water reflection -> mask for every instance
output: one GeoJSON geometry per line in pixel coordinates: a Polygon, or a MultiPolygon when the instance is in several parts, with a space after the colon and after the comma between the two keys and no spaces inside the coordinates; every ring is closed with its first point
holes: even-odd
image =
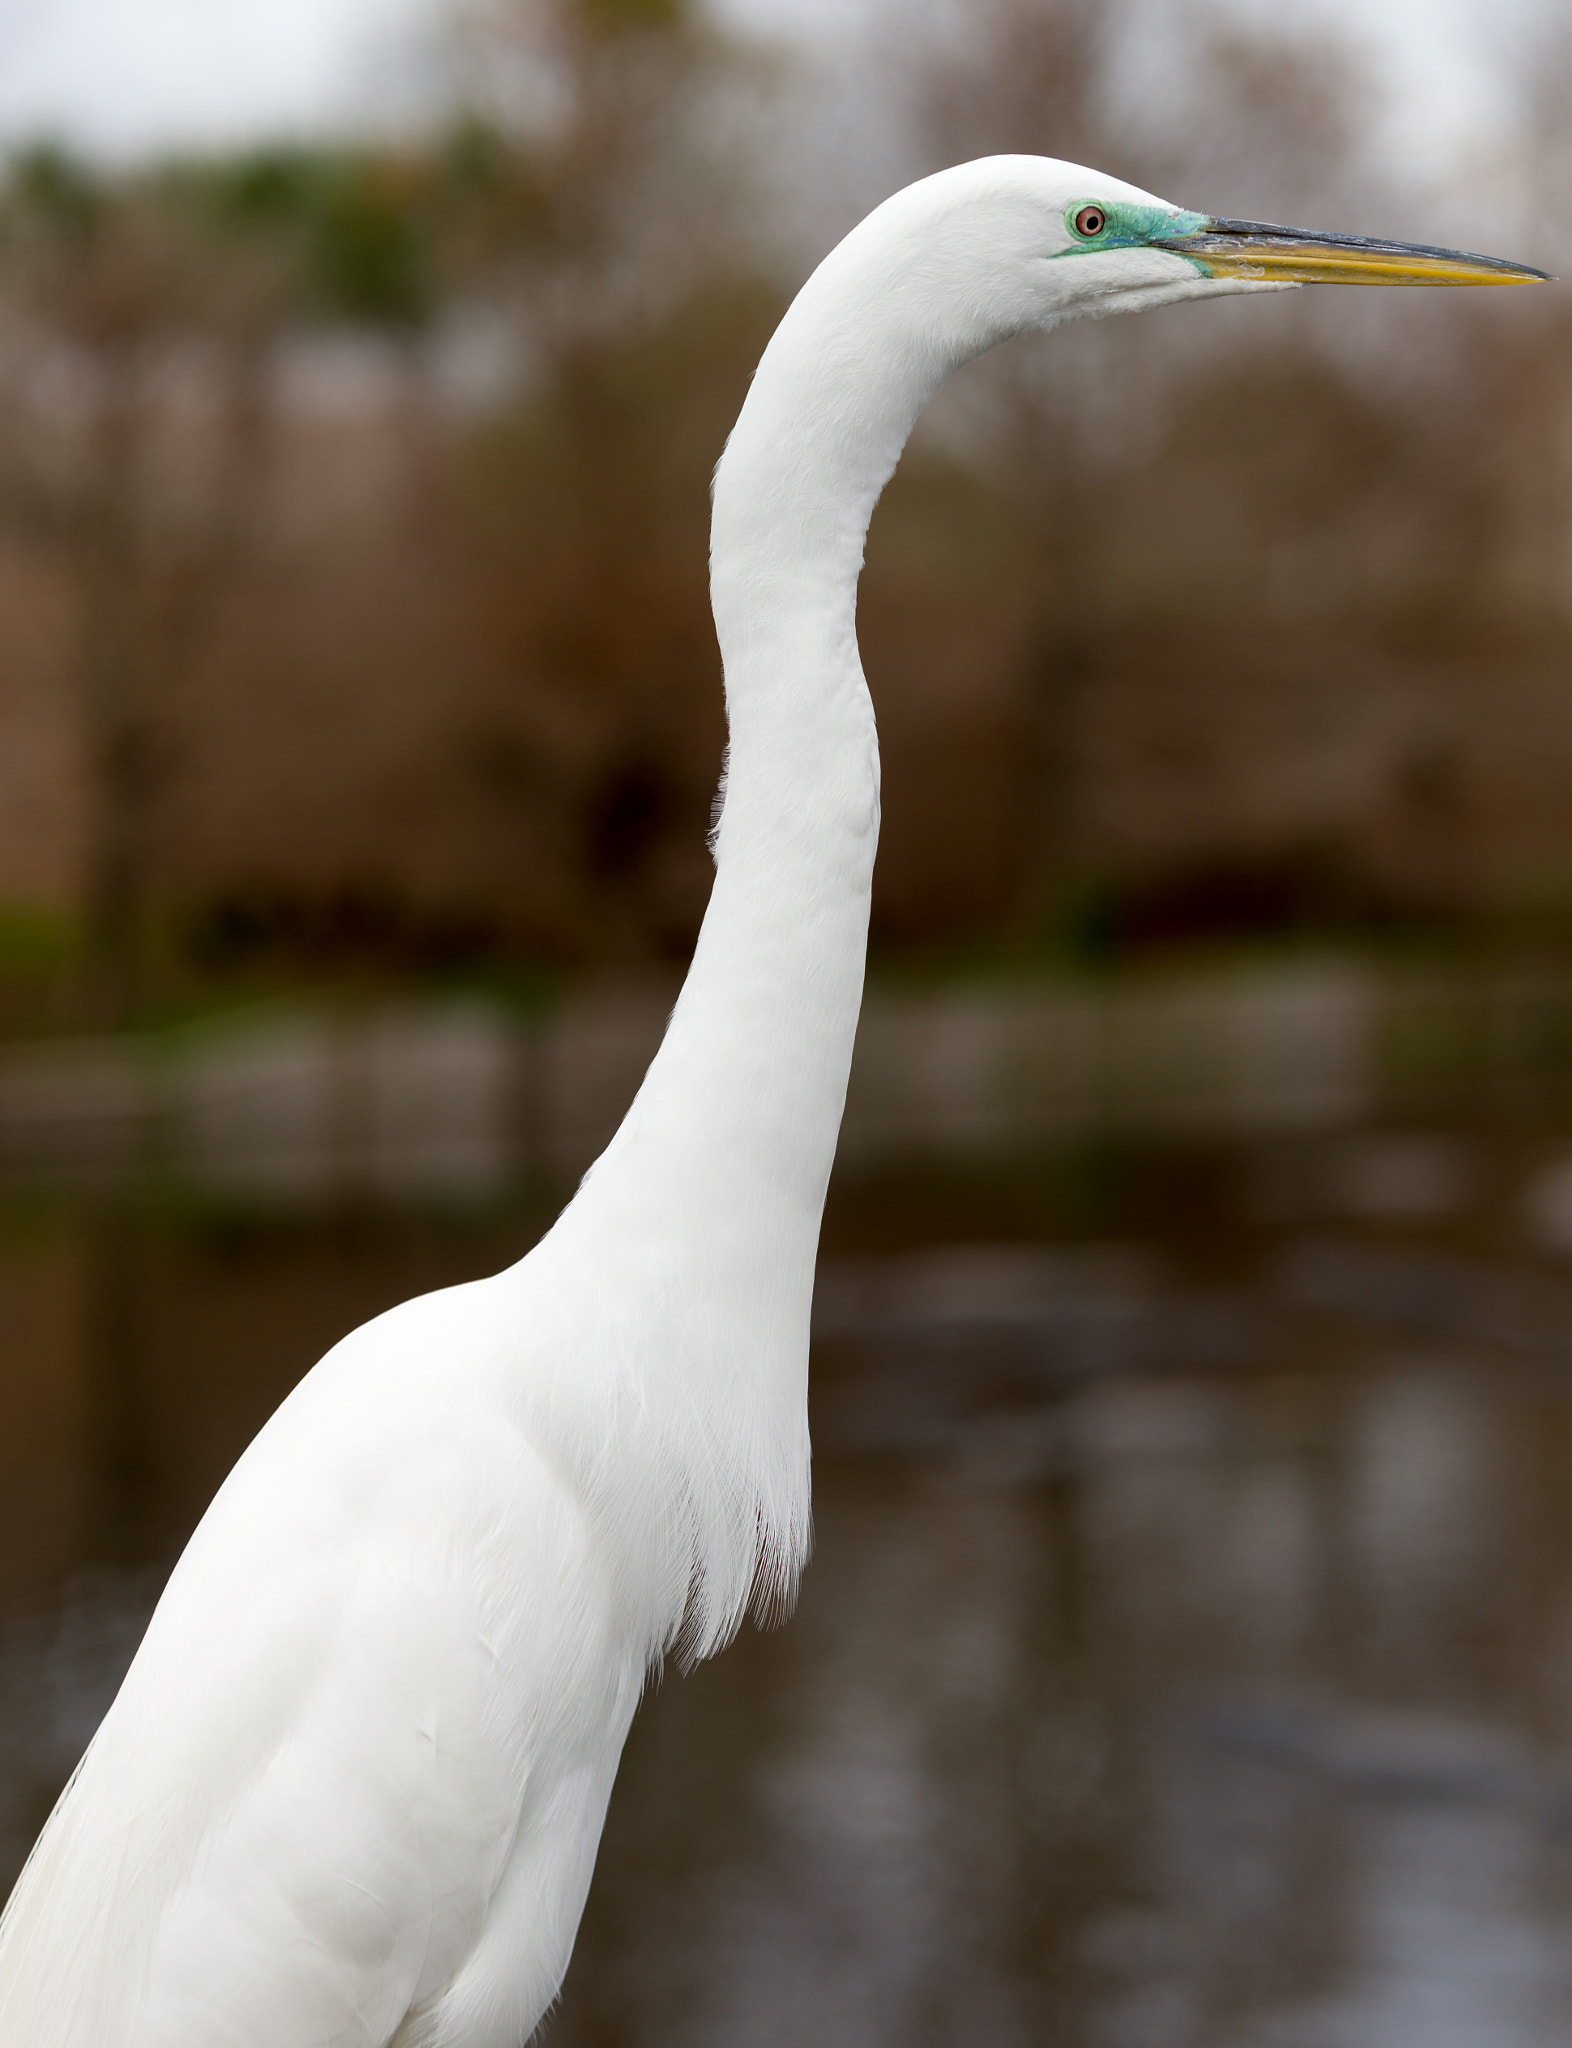
{"type": "MultiPolygon", "coordinates": [[[[1565,2040],[1572,1943],[1572,1285],[1536,1232],[1536,1194],[1566,1152],[1509,1134],[1374,1134],[1299,1153],[1153,1153],[838,1184],[816,1314],[817,1553],[795,1622],[658,1691],[635,1725],[578,1954],[549,2038],[561,2048],[1069,2042],[1103,2048],[1542,2048],[1565,2040]]],[[[0,1241],[0,1853],[8,1879],[124,1668],[170,1554],[254,1426],[331,1337],[393,1297],[500,1264],[551,1214],[547,1192],[484,1216],[345,1213],[308,1223],[154,1209],[123,1194],[70,1211],[13,1211],[0,1241]]]]}

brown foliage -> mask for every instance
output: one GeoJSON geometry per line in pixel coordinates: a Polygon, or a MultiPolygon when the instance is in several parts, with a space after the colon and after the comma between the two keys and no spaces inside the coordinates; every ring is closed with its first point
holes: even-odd
{"type": "MultiPolygon", "coordinates": [[[[53,158],[17,167],[3,221],[0,512],[76,642],[3,698],[18,729],[66,691],[80,738],[75,846],[8,869],[0,893],[64,892],[89,929],[100,1016],[196,975],[675,959],[690,943],[708,888],[704,835],[723,736],[705,584],[707,478],[784,294],[776,253],[825,181],[823,130],[801,116],[814,88],[733,47],[671,0],[497,0],[471,11],[455,63],[476,110],[429,146],[288,153],[98,181],[53,158]]],[[[874,936],[886,948],[1042,940],[1091,898],[1130,904],[1121,929],[1159,933],[1474,913],[1565,888],[1572,842],[1559,792],[1572,745],[1553,682],[1566,640],[1558,305],[1356,304],[1352,294],[1076,330],[975,366],[924,427],[873,528],[861,624],[889,768],[874,936]]],[[[983,0],[865,57],[906,171],[1002,148],[1089,159],[1192,204],[1383,231],[1403,208],[1359,146],[1374,99],[1345,51],[1192,27],[1156,100],[1131,68],[1146,10],[1079,0],[983,0]]]]}

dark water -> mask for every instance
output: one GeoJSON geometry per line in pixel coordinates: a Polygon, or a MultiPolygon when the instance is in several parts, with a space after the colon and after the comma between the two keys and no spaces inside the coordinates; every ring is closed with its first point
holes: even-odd
{"type": "MultiPolygon", "coordinates": [[[[1467,1129],[1217,1151],[1088,1151],[995,1170],[926,1168],[836,1184],[827,1226],[815,1367],[817,1551],[794,1622],[657,1691],[634,1726],[576,1959],[549,2040],[563,2048],[1045,2043],[1117,2048],[1532,2048],[1572,2042],[1572,1262],[1572,1132],[1467,1129]]],[[[520,1251],[552,1211],[547,1195],[483,1215],[346,1214],[305,1220],[187,1210],[123,1193],[75,1201],[11,1198],[0,1227],[0,1879],[7,1883],[116,1684],[172,1555],[231,1459],[300,1371],[344,1328],[401,1295],[491,1268],[520,1251]]]]}

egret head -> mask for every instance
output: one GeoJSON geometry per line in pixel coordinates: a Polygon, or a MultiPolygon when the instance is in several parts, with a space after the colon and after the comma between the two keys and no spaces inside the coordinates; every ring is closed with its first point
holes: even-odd
{"type": "Polygon", "coordinates": [[[1206,281],[1283,287],[1309,283],[1368,285],[1499,285],[1548,280],[1545,273],[1510,261],[1438,247],[1343,235],[1181,211],[1156,202],[1094,197],[1067,203],[1057,260],[1151,249],[1176,256],[1206,281]]]}
{"type": "Polygon", "coordinates": [[[713,592],[724,638],[755,630],[761,578],[780,584],[811,553],[816,574],[831,540],[854,582],[867,521],[918,415],[949,376],[1002,341],[1076,320],[1223,295],[1286,290],[1307,283],[1494,285],[1540,280],[1544,274],[1510,261],[1424,246],[1294,229],[1190,211],[1093,169],[1031,154],[980,159],[930,175],[889,198],[832,250],[805,284],[771,341],[716,476],[713,592]]]}
{"type": "MultiPolygon", "coordinates": [[[[1513,262],[1446,249],[1286,227],[1189,211],[1093,169],[1045,158],[998,157],[959,167],[927,181],[929,206],[939,203],[924,226],[946,243],[969,242],[967,269],[1014,302],[1004,320],[1015,329],[1056,326],[1065,320],[1218,295],[1285,289],[1308,283],[1379,285],[1500,285],[1544,280],[1544,273],[1513,262]]],[[[910,202],[916,186],[892,205],[910,202]]]]}

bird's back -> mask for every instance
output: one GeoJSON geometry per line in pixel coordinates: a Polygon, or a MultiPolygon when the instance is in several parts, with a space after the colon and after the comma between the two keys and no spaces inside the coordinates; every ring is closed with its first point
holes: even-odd
{"type": "Polygon", "coordinates": [[[555,1993],[571,1946],[618,1757],[643,1676],[643,1651],[617,1617],[612,1572],[584,1506],[487,1390],[488,1303],[483,1287],[409,1304],[354,1335],[305,1382],[237,1466],[175,1572],[123,1688],[42,1838],[0,1926],[0,2048],[344,2048],[379,2043],[515,2048],[555,1993]]]}

